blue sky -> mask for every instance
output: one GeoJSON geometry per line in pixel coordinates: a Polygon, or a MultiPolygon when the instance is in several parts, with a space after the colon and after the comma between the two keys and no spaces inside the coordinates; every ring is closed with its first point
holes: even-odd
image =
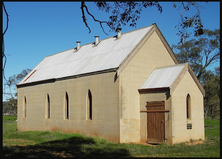
{"type": "MultiPolygon", "coordinates": [[[[9,16],[9,27],[5,35],[5,52],[7,56],[7,63],[5,69],[5,77],[7,78],[15,74],[19,74],[24,69],[28,68],[32,69],[47,56],[53,54],[76,47],[76,41],[81,41],[81,45],[94,41],[94,35],[100,35],[99,40],[115,35],[115,32],[109,32],[109,28],[104,25],[104,28],[109,35],[104,34],[99,24],[93,21],[91,17],[87,16],[87,21],[91,29],[91,33],[89,34],[88,30],[85,26],[81,17],[80,2],[4,2],[9,16]]],[[[160,2],[163,8],[163,12],[159,13],[156,7],[144,9],[137,23],[137,28],[148,26],[153,23],[157,24],[170,46],[179,42],[179,39],[176,34],[178,30],[174,27],[179,23],[180,19],[178,9],[173,8],[173,2],[160,2]]],[[[200,2],[200,11],[203,24],[205,29],[209,29],[211,30],[220,28],[220,2],[200,2]]],[[[93,2],[86,2],[89,10],[97,19],[104,20],[108,20],[109,14],[97,9],[93,2]]],[[[134,27],[130,27],[127,25],[122,27],[122,33],[137,29],[134,27]]],[[[3,30],[5,27],[6,21],[5,14],[3,14],[3,30]]],[[[220,65],[218,61],[212,68],[220,65]]],[[[192,13],[191,9],[190,13],[192,13]]]]}

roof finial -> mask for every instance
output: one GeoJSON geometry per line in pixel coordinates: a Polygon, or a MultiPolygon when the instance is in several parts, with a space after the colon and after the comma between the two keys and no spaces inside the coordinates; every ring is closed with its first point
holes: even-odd
{"type": "Polygon", "coordinates": [[[81,49],[80,48],[80,45],[81,41],[76,41],[77,45],[76,51],[77,50],[81,49]]]}
{"type": "Polygon", "coordinates": [[[116,28],[117,35],[117,39],[121,37],[121,32],[122,28],[116,28]]]}
{"type": "Polygon", "coordinates": [[[95,44],[96,46],[99,42],[99,38],[98,40],[99,36],[97,35],[93,36],[95,37],[95,44]]]}

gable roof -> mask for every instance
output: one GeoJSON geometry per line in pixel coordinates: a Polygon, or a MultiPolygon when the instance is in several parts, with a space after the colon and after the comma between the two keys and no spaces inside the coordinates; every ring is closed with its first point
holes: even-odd
{"type": "Polygon", "coordinates": [[[155,69],[154,69],[145,81],[140,88],[141,89],[150,89],[159,88],[170,87],[179,74],[185,66],[185,64],[181,64],[179,65],[175,65],[161,68],[155,69]]]}
{"type": "Polygon", "coordinates": [[[101,40],[97,46],[94,46],[94,43],[89,43],[81,46],[78,51],[74,48],[52,55],[45,57],[26,77],[17,85],[21,84],[44,80],[49,79],[56,78],[54,79],[65,77],[77,75],[109,69],[118,68],[122,62],[129,54],[132,50],[140,41],[153,26],[146,27],[122,34],[120,39],[115,38],[117,37],[112,37],[105,39],[101,40]]]}
{"type": "Polygon", "coordinates": [[[165,90],[170,89],[170,95],[176,87],[179,82],[183,77],[188,70],[189,72],[203,95],[205,96],[205,92],[203,88],[196,77],[189,65],[190,64],[186,63],[184,64],[180,64],[163,67],[154,69],[142,85],[139,90],[141,92],[153,90],[165,90]]]}
{"type": "MultiPolygon", "coordinates": [[[[130,60],[132,52],[135,54],[135,48],[138,48],[138,45],[142,45],[143,43],[150,35],[154,30],[158,33],[162,41],[165,41],[166,48],[169,49],[168,44],[160,31],[155,23],[153,25],[142,28],[128,32],[122,34],[120,38],[116,39],[116,35],[99,41],[99,42],[95,47],[94,42],[82,45],[78,51],[74,48],[52,55],[46,57],[16,86],[27,84],[44,81],[48,81],[52,80],[65,78],[99,72],[104,71],[116,71],[119,67],[123,68],[125,66],[121,66],[126,63],[125,62],[130,60]]],[[[177,64],[177,60],[173,52],[168,51],[177,64]]]]}

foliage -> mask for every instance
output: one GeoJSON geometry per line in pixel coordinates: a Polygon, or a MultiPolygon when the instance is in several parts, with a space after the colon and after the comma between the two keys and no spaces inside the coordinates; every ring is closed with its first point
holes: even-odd
{"type": "Polygon", "coordinates": [[[173,49],[179,61],[182,63],[188,62],[192,69],[203,86],[205,90],[204,108],[205,112],[205,116],[211,116],[212,118],[219,114],[220,110],[220,93],[219,95],[220,89],[220,68],[214,68],[216,69],[215,73],[211,71],[207,71],[207,68],[214,63],[220,59],[220,29],[216,29],[212,31],[210,30],[205,29],[203,35],[199,36],[198,38],[192,39],[183,43],[178,43],[177,45],[173,45],[173,49]]]}
{"type": "Polygon", "coordinates": [[[152,7],[154,6],[157,7],[157,8],[160,13],[162,12],[162,8],[158,2],[147,2],[149,1],[144,2],[140,2],[126,1],[127,2],[119,1],[109,3],[102,1],[98,1],[96,2],[95,2],[97,7],[101,10],[105,10],[107,12],[112,12],[112,14],[113,15],[109,16],[108,26],[113,30],[117,30],[116,29],[121,27],[121,25],[125,26],[128,22],[129,24],[129,26],[136,26],[136,21],[141,17],[139,16],[143,8],[152,7]]]}
{"type": "Polygon", "coordinates": [[[9,93],[3,92],[8,95],[9,95],[13,98],[16,98],[17,94],[18,93],[12,93],[12,89],[16,90],[15,89],[15,86],[31,71],[31,69],[24,69],[22,72],[16,75],[10,76],[5,85],[6,87],[9,91],[9,93]]]}
{"type": "Polygon", "coordinates": [[[216,119],[205,118],[205,135],[206,141],[202,144],[193,145],[189,146],[184,143],[172,145],[162,144],[154,146],[143,145],[137,144],[117,144],[109,142],[104,139],[96,137],[89,137],[82,135],[74,133],[64,133],[57,131],[53,132],[33,131],[20,132],[16,131],[16,123],[9,123],[7,122],[3,123],[3,157],[18,157],[16,156],[24,157],[42,157],[40,158],[55,157],[59,158],[68,157],[134,157],[220,157],[220,120],[216,119]]]}
{"type": "MultiPolygon", "coordinates": [[[[140,15],[143,9],[146,9],[150,7],[156,7],[159,12],[162,13],[163,9],[163,8],[159,2],[145,1],[141,2],[125,1],[117,1],[113,2],[99,1],[95,1],[95,5],[99,8],[98,9],[112,14],[108,17],[109,20],[102,21],[95,18],[95,17],[89,10],[87,6],[83,0],[81,4],[82,17],[83,21],[88,29],[90,34],[91,30],[87,22],[86,16],[85,15],[85,11],[95,20],[93,21],[100,23],[100,25],[104,33],[107,34],[104,29],[102,24],[107,24],[107,26],[112,30],[110,31],[115,31],[119,28],[126,25],[127,24],[132,27],[136,27],[138,21],[140,17],[140,15]]],[[[187,32],[187,28],[194,28],[194,36],[198,36],[203,34],[203,25],[202,25],[200,13],[199,8],[199,4],[196,2],[174,2],[172,6],[173,8],[177,8],[180,13],[181,20],[179,25],[174,26],[178,28],[178,32],[177,35],[180,36],[180,42],[182,42],[188,38],[190,34],[188,33],[187,32]],[[185,14],[184,16],[184,12],[189,12],[190,10],[195,12],[194,15],[189,16],[185,14]]]]}
{"type": "Polygon", "coordinates": [[[145,8],[155,6],[158,8],[158,11],[162,12],[162,8],[158,2],[147,2],[149,1],[144,2],[120,1],[111,2],[101,1],[96,1],[95,4],[98,8],[98,9],[106,12],[110,12],[112,13],[110,17],[109,15],[109,20],[105,21],[102,21],[95,18],[93,14],[90,13],[87,6],[83,0],[81,3],[81,4],[82,15],[83,21],[88,29],[90,34],[91,30],[86,20],[85,11],[86,9],[87,14],[91,16],[94,20],[95,21],[100,23],[101,28],[102,28],[104,33],[107,34],[104,29],[102,25],[103,23],[107,24],[112,31],[115,31],[123,25],[124,27],[128,22],[129,24],[129,26],[136,26],[136,21],[141,17],[139,16],[143,8],[145,8]]]}
{"type": "Polygon", "coordinates": [[[204,106],[205,112],[205,116],[211,116],[213,118],[218,115],[220,114],[220,67],[216,67],[218,68],[215,68],[215,73],[211,72],[213,71],[208,71],[204,74],[203,79],[204,77],[204,87],[206,94],[204,99],[205,107],[204,106]]]}
{"type": "MultiPolygon", "coordinates": [[[[180,2],[178,3],[182,3],[181,4],[179,8],[182,8],[182,11],[180,13],[181,20],[180,24],[176,26],[178,28],[178,32],[177,34],[180,38],[180,43],[184,42],[190,35],[191,34],[186,31],[187,28],[194,27],[194,35],[197,36],[202,35],[203,33],[203,25],[201,21],[199,7],[198,3],[194,2],[180,2]],[[190,11],[191,7],[192,6],[197,9],[196,10],[197,12],[193,15],[189,17],[185,15],[183,17],[183,13],[187,11],[190,11]]],[[[176,2],[175,1],[173,7],[176,8],[178,2],[176,2]]]]}
{"type": "Polygon", "coordinates": [[[16,115],[17,113],[17,99],[11,98],[10,97],[7,101],[3,101],[3,109],[2,107],[3,113],[8,113],[10,115],[16,115]]]}
{"type": "Polygon", "coordinates": [[[220,59],[220,29],[216,29],[213,31],[206,29],[205,28],[203,35],[198,37],[199,38],[192,39],[183,43],[178,43],[177,45],[173,45],[172,47],[179,61],[182,63],[188,62],[189,64],[192,68],[198,79],[201,81],[202,75],[206,69],[208,67],[212,64],[220,59]]]}

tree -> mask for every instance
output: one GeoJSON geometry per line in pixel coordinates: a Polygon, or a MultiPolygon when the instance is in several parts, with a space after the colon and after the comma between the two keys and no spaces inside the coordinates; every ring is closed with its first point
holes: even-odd
{"type": "MultiPolygon", "coordinates": [[[[156,7],[161,14],[164,8],[158,2],[146,1],[141,2],[125,1],[117,1],[113,2],[99,1],[95,1],[95,4],[99,10],[101,10],[111,14],[108,19],[103,21],[95,18],[95,16],[90,12],[88,7],[85,2],[86,1],[81,1],[81,7],[80,7],[82,14],[82,18],[85,25],[89,30],[89,34],[91,31],[90,27],[87,21],[86,14],[88,14],[94,21],[99,23],[104,33],[107,34],[103,28],[103,24],[106,24],[112,31],[116,31],[116,29],[126,25],[127,24],[132,27],[136,27],[137,23],[136,23],[139,19],[141,13],[143,9],[147,9],[149,7],[156,7]]],[[[199,4],[196,2],[174,2],[172,5],[173,8],[178,8],[181,19],[179,25],[177,25],[178,31],[177,35],[180,37],[180,42],[183,42],[191,34],[187,32],[187,28],[194,28],[194,34],[197,36],[203,34],[203,27],[200,14],[199,8],[199,4]],[[185,15],[185,13],[190,11],[190,10],[194,9],[195,13],[190,16],[185,15]]],[[[9,24],[9,16],[6,9],[4,2],[2,4],[3,10],[6,16],[7,21],[6,22],[6,27],[3,32],[2,37],[2,51],[3,67],[2,72],[4,78],[4,70],[6,63],[7,58],[4,50],[4,36],[8,28],[9,24]]]]}
{"type": "Polygon", "coordinates": [[[3,102],[3,112],[7,112],[14,115],[18,112],[16,112],[17,108],[17,91],[15,89],[16,85],[32,70],[30,69],[24,69],[22,72],[16,75],[10,76],[5,85],[4,91],[3,93],[6,97],[6,101],[3,102]]]}
{"type": "Polygon", "coordinates": [[[14,91],[17,84],[32,70],[30,69],[24,69],[22,72],[16,75],[10,76],[7,80],[6,85],[5,83],[5,87],[8,91],[7,93],[5,90],[4,94],[10,96],[10,98],[15,98],[17,97],[17,93],[13,93],[12,91],[14,91]]]}
{"type": "MultiPolygon", "coordinates": [[[[145,1],[141,2],[125,1],[117,1],[113,2],[99,1],[95,1],[95,5],[99,8],[97,9],[110,13],[111,11],[111,15],[109,16],[109,20],[102,21],[95,18],[95,17],[89,10],[85,2],[81,0],[81,4],[82,18],[85,25],[89,30],[90,34],[91,30],[87,22],[86,15],[86,13],[93,18],[94,21],[99,23],[104,33],[107,34],[103,28],[103,24],[105,24],[112,30],[110,31],[115,31],[122,26],[129,24],[129,26],[136,27],[137,21],[138,19],[139,21],[140,16],[139,16],[144,8],[152,7],[156,7],[159,12],[162,13],[163,9],[159,2],[145,1]]],[[[196,2],[174,2],[172,6],[174,8],[178,8],[180,15],[181,19],[180,20],[180,24],[175,27],[177,27],[179,31],[177,34],[180,38],[180,43],[188,38],[190,34],[188,33],[186,29],[189,28],[194,28],[194,34],[195,36],[202,35],[203,33],[203,26],[201,20],[199,8],[199,4],[196,2]],[[192,10],[194,8],[196,12],[192,16],[188,16],[184,14],[186,12],[192,10]]]]}
{"type": "Polygon", "coordinates": [[[13,98],[9,98],[8,100],[3,102],[3,113],[8,113],[9,115],[13,115],[13,116],[17,114],[17,99],[13,98]]]}
{"type": "Polygon", "coordinates": [[[215,68],[214,72],[210,70],[207,71],[207,68],[212,64],[220,59],[220,29],[215,29],[214,31],[208,30],[204,30],[202,35],[197,38],[189,40],[184,43],[178,43],[177,45],[173,45],[173,49],[179,61],[182,63],[188,62],[191,67],[203,86],[205,90],[204,108],[205,112],[205,116],[210,116],[213,118],[217,115],[218,115],[220,108],[220,69],[219,67],[215,68]]]}
{"type": "Polygon", "coordinates": [[[173,50],[176,54],[178,60],[182,63],[188,62],[189,64],[192,68],[198,79],[202,82],[202,76],[206,69],[208,67],[212,64],[220,59],[220,29],[216,29],[213,31],[206,29],[203,31],[203,35],[199,36],[198,38],[192,39],[181,44],[181,43],[172,46],[173,50]]]}
{"type": "Polygon", "coordinates": [[[220,111],[220,67],[216,67],[214,72],[210,71],[206,71],[203,76],[204,78],[204,88],[206,93],[204,101],[205,105],[205,109],[204,107],[205,112],[205,116],[211,116],[211,118],[213,118],[218,115],[219,115],[220,111]]]}

